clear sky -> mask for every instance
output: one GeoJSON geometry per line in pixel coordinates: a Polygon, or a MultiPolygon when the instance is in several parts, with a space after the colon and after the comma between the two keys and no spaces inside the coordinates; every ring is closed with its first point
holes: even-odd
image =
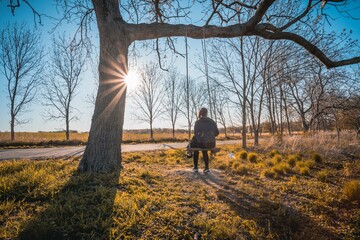
{"type": "MultiPolygon", "coordinates": [[[[88,66],[82,78],[82,82],[77,95],[74,100],[73,105],[78,111],[80,120],[70,123],[70,128],[79,131],[88,131],[90,127],[90,123],[93,110],[93,106],[85,100],[87,96],[92,93],[95,86],[95,80],[90,66],[88,66]]],[[[64,121],[45,121],[42,116],[46,108],[41,105],[40,101],[36,101],[30,106],[30,111],[20,116],[20,119],[27,119],[31,121],[27,124],[15,126],[15,131],[54,131],[64,129],[64,121]]],[[[7,23],[26,21],[30,27],[34,26],[34,16],[30,9],[22,2],[22,7],[17,9],[13,17],[10,10],[7,6],[8,2],[4,0],[0,2],[0,27],[1,31],[5,27],[7,23]]],[[[343,29],[352,29],[353,33],[353,38],[360,39],[360,21],[352,21],[342,17],[334,11],[330,11],[333,19],[327,27],[332,30],[339,31],[343,29]]],[[[0,131],[9,131],[9,110],[7,106],[8,102],[6,95],[6,85],[4,77],[0,74],[0,131]]],[[[195,40],[189,39],[190,63],[190,73],[193,78],[201,78],[200,74],[195,69],[192,63],[197,59],[196,55],[201,55],[201,46],[200,40],[195,40]]],[[[43,25],[38,27],[37,31],[41,32],[45,50],[49,52],[51,41],[51,35],[50,31],[54,25],[54,21],[46,17],[42,17],[43,25]]],[[[131,99],[127,99],[126,113],[124,127],[126,129],[148,128],[147,124],[136,121],[132,116],[134,109],[131,99]]],[[[54,1],[30,1],[37,10],[50,16],[58,16],[54,1]]],[[[360,19],[360,0],[352,0],[351,13],[353,17],[360,19]]],[[[64,24],[55,30],[61,34],[64,30],[69,36],[74,30],[74,26],[70,24],[64,24]]],[[[178,57],[176,64],[181,72],[185,75],[185,59],[178,57]]],[[[170,122],[162,119],[155,122],[155,127],[171,127],[170,122]]],[[[155,55],[142,52],[143,56],[141,61],[157,60],[155,55]]],[[[184,38],[179,38],[180,51],[184,52],[184,38]]],[[[178,128],[184,128],[186,125],[184,120],[179,122],[178,128]]],[[[92,28],[95,32],[96,27],[92,28]]]]}

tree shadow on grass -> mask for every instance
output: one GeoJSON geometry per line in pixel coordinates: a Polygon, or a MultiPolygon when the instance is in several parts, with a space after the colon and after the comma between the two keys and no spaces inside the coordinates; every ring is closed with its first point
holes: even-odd
{"type": "MultiPolygon", "coordinates": [[[[272,201],[266,198],[258,197],[235,188],[226,183],[217,173],[212,173],[208,174],[197,174],[198,179],[215,190],[218,198],[228,204],[233,211],[244,220],[249,220],[254,221],[264,230],[260,230],[262,236],[266,236],[271,238],[280,239],[341,239],[335,233],[328,229],[326,229],[310,219],[310,218],[296,209],[279,202],[272,201]]],[[[259,235],[256,239],[262,239],[259,235]]]]}
{"type": "Polygon", "coordinates": [[[83,173],[76,171],[58,194],[49,201],[44,203],[45,210],[34,216],[22,226],[22,230],[19,235],[19,239],[110,239],[110,230],[113,223],[111,216],[113,211],[114,201],[116,194],[116,187],[119,179],[120,171],[114,172],[109,174],[103,173],[83,173]]]}

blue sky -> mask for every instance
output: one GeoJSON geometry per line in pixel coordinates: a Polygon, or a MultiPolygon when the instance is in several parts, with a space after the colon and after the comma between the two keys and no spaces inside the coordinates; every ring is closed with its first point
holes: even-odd
{"type": "MultiPolygon", "coordinates": [[[[95,80],[91,69],[89,66],[83,76],[83,80],[77,95],[73,103],[74,107],[79,110],[79,120],[71,123],[69,128],[81,131],[88,131],[90,127],[90,122],[93,110],[92,105],[85,101],[87,95],[92,93],[95,86],[95,80]]],[[[19,125],[15,127],[15,131],[54,131],[64,129],[64,122],[58,121],[45,121],[41,115],[46,110],[38,101],[32,104],[29,112],[23,114],[21,118],[30,120],[29,124],[19,125]]],[[[12,16],[10,9],[6,7],[8,1],[0,1],[0,29],[4,28],[8,22],[20,21],[26,21],[31,28],[34,24],[34,16],[30,9],[24,5],[16,10],[15,16],[12,16]]],[[[338,32],[345,28],[353,31],[353,38],[360,40],[360,21],[354,21],[342,17],[334,11],[330,11],[329,14],[335,19],[331,21],[331,26],[327,25],[327,28],[338,32]]],[[[0,72],[0,131],[9,131],[9,111],[7,106],[6,89],[5,80],[0,72]]],[[[148,128],[147,124],[138,122],[131,116],[134,109],[131,99],[127,99],[126,113],[124,127],[125,129],[148,128]]],[[[42,17],[43,25],[37,28],[41,32],[44,42],[44,48],[49,50],[51,42],[51,35],[49,32],[54,25],[54,21],[44,17],[42,17]]],[[[39,12],[52,16],[57,16],[57,12],[54,1],[30,1],[39,12]]],[[[189,39],[190,51],[191,55],[189,59],[194,60],[196,55],[201,55],[201,45],[200,40],[195,40],[189,39]]],[[[360,1],[356,0],[352,0],[351,12],[352,16],[360,19],[360,1]]],[[[61,34],[64,30],[69,36],[74,30],[74,26],[70,24],[64,24],[55,30],[61,34]]],[[[178,57],[176,64],[181,72],[185,75],[185,59],[178,57]]],[[[170,122],[162,119],[155,122],[155,127],[171,127],[170,122]]],[[[146,52],[140,52],[143,54],[141,61],[157,60],[155,56],[146,52]]],[[[190,73],[193,78],[200,78],[200,75],[190,63],[190,73]]],[[[180,51],[184,51],[184,42],[183,38],[179,38],[180,51]]],[[[185,121],[180,121],[178,127],[185,128],[185,121]]]]}

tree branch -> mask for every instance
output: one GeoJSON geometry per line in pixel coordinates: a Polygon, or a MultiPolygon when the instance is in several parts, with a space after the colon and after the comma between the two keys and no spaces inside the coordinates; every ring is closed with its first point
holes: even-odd
{"type": "Polygon", "coordinates": [[[359,63],[360,63],[360,57],[355,57],[348,59],[337,61],[333,61],[331,60],[316,46],[303,37],[293,33],[287,32],[276,32],[264,31],[264,28],[261,26],[259,26],[255,28],[254,33],[255,35],[260,36],[266,39],[277,40],[288,40],[292,41],[296,43],[305,49],[311,54],[323,63],[327,68],[331,68],[359,63]]]}

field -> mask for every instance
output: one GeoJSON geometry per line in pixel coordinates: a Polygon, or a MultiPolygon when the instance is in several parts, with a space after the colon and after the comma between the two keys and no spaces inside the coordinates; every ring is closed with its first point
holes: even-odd
{"type": "Polygon", "coordinates": [[[29,239],[360,239],[360,143],[350,135],[344,135],[339,144],[333,134],[322,134],[315,136],[295,136],[282,139],[272,138],[257,148],[252,147],[245,150],[236,145],[222,147],[221,151],[211,159],[210,167],[212,171],[208,174],[191,172],[192,160],[185,157],[182,150],[174,150],[124,154],[124,169],[120,172],[109,174],[96,174],[80,173],[76,171],[78,159],[33,161],[25,160],[0,162],[0,173],[2,177],[0,184],[0,239],[12,238],[29,239]]]}
{"type": "MultiPolygon", "coordinates": [[[[70,133],[70,141],[65,141],[65,132],[19,132],[15,133],[16,140],[13,142],[10,141],[10,132],[0,132],[0,147],[39,147],[48,146],[71,145],[82,145],[86,144],[88,137],[88,133],[70,133]]],[[[125,131],[123,134],[123,143],[137,143],[150,142],[150,138],[149,133],[138,132],[134,131],[125,131]]],[[[185,141],[188,137],[187,133],[179,132],[175,134],[175,139],[172,138],[171,131],[163,132],[158,132],[155,130],[154,136],[154,140],[159,142],[170,141],[185,141]]],[[[229,135],[233,138],[240,138],[239,134],[234,135],[229,135]]],[[[219,139],[223,139],[225,138],[224,134],[220,134],[219,139]]]]}

